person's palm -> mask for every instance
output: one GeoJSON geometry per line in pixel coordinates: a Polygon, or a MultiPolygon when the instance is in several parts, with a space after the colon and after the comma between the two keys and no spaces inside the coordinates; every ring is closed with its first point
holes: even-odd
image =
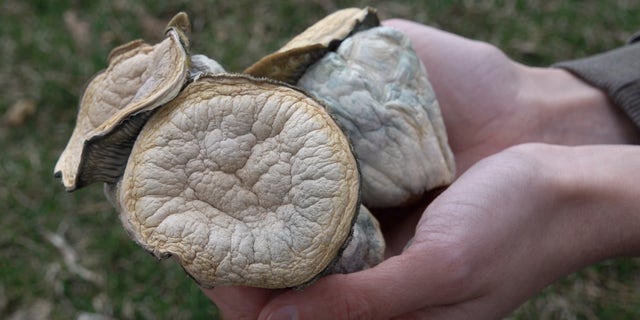
{"type": "MultiPolygon", "coordinates": [[[[441,107],[451,147],[456,157],[457,169],[460,173],[482,157],[514,144],[517,137],[513,132],[523,128],[515,123],[527,116],[516,111],[520,65],[515,64],[494,47],[484,43],[473,41],[421,25],[401,20],[392,20],[385,23],[406,33],[412,40],[416,51],[426,67],[441,107]]],[[[275,297],[287,291],[232,287],[219,287],[205,292],[218,306],[223,313],[233,318],[255,318],[265,304],[275,297]]],[[[416,224],[426,206],[435,194],[429,194],[415,207],[377,212],[382,224],[388,246],[387,256],[397,255],[405,246],[414,233],[416,224]]]]}
{"type": "Polygon", "coordinates": [[[525,67],[512,61],[498,49],[490,44],[471,40],[406,20],[389,20],[384,24],[401,30],[411,38],[416,52],[425,65],[440,104],[447,129],[450,146],[454,152],[459,173],[461,173],[478,160],[517,143],[521,140],[527,126],[535,125],[536,118],[530,115],[531,110],[524,109],[518,93],[522,87],[522,73],[525,67]]]}
{"type": "MultiPolygon", "coordinates": [[[[446,127],[450,147],[454,153],[458,176],[479,160],[515,144],[527,141],[526,127],[535,125],[536,118],[530,114],[531,110],[523,108],[518,94],[522,87],[521,75],[526,67],[513,62],[498,49],[490,44],[471,40],[414,22],[394,19],[385,21],[385,25],[398,29],[411,38],[413,46],[426,68],[441,108],[446,127]]],[[[388,246],[387,257],[398,254],[415,232],[415,226],[426,206],[438,194],[439,189],[423,197],[421,202],[409,208],[384,210],[376,212],[383,225],[388,246]]]]}

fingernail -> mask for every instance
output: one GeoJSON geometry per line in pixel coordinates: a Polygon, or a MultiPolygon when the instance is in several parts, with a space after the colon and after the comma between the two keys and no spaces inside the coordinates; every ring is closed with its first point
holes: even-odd
{"type": "Polygon", "coordinates": [[[297,307],[292,305],[281,307],[280,307],[270,314],[267,318],[267,320],[299,320],[299,315],[297,307]]]}

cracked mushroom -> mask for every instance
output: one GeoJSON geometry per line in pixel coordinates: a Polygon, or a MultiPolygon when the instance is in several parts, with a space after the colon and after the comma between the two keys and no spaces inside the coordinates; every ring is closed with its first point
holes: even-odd
{"type": "Polygon", "coordinates": [[[280,50],[239,74],[225,73],[218,63],[202,55],[189,54],[188,20],[184,14],[177,15],[168,26],[166,40],[152,47],[139,41],[114,49],[108,69],[93,80],[82,97],[77,126],[55,169],[69,192],[93,182],[105,182],[105,193],[119,213],[124,228],[138,244],[158,258],[174,257],[191,277],[202,286],[236,285],[269,288],[301,287],[326,274],[355,272],[381,263],[385,246],[378,222],[366,207],[389,207],[407,204],[429,189],[449,183],[453,176],[453,163],[438,106],[424,69],[406,37],[392,29],[381,27],[374,9],[344,9],[317,23],[280,50]]]}

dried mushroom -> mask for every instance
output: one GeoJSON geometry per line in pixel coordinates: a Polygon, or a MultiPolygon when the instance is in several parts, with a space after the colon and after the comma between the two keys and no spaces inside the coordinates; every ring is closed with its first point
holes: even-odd
{"type": "Polygon", "coordinates": [[[446,132],[436,97],[428,81],[425,69],[413,51],[409,39],[397,30],[386,27],[377,27],[356,34],[344,41],[335,52],[329,53],[307,70],[298,85],[324,102],[350,137],[359,160],[363,181],[363,204],[375,208],[396,206],[410,203],[427,191],[436,187],[448,185],[454,177],[455,167],[452,153],[447,142],[446,132]]]}
{"type": "Polygon", "coordinates": [[[158,257],[174,256],[197,282],[209,286],[230,284],[271,288],[292,287],[308,282],[330,266],[346,243],[359,209],[359,172],[348,139],[320,104],[299,90],[278,84],[239,75],[203,76],[186,87],[178,96],[150,118],[137,139],[116,196],[124,226],[139,244],[158,257]]]}
{"type": "Polygon", "coordinates": [[[364,205],[361,205],[359,211],[355,224],[353,225],[351,237],[347,245],[342,252],[341,257],[335,261],[335,264],[329,269],[327,273],[350,273],[366,269],[374,266],[382,261],[384,257],[385,243],[378,221],[364,205]]]}
{"type": "Polygon", "coordinates": [[[308,67],[328,52],[335,49],[344,39],[355,32],[379,25],[379,20],[375,10],[371,8],[362,9],[350,8],[334,12],[295,37],[279,50],[261,59],[245,70],[244,73],[259,77],[264,77],[295,84],[308,67]]]}
{"type": "Polygon", "coordinates": [[[453,175],[453,161],[435,97],[427,79],[426,71],[414,53],[408,39],[395,30],[380,27],[374,8],[341,10],[320,21],[279,50],[245,70],[246,74],[228,74],[214,59],[189,53],[189,22],[185,14],[178,14],[167,27],[167,39],[153,47],[137,41],[113,50],[108,69],[92,80],[81,100],[77,126],[55,169],[68,191],[93,182],[104,182],[107,198],[114,205],[128,234],[143,248],[159,258],[174,257],[191,277],[203,286],[236,285],[270,288],[301,287],[329,273],[348,273],[371,267],[382,261],[385,245],[378,222],[365,206],[386,207],[405,204],[428,189],[449,183],[453,175]]]}
{"type": "Polygon", "coordinates": [[[184,47],[184,27],[189,25],[186,15],[177,15],[168,25],[165,39],[152,47],[139,39],[113,49],[108,58],[109,67],[95,76],[87,86],[80,100],[80,108],[75,129],[54,170],[56,176],[61,178],[63,184],[67,190],[71,191],[93,182],[115,182],[122,172],[135,136],[151,112],[156,108],[174,98],[187,80],[189,68],[188,48],[184,47]]]}
{"type": "Polygon", "coordinates": [[[447,136],[437,100],[428,79],[425,68],[414,51],[408,38],[397,30],[387,27],[381,27],[372,8],[360,9],[345,9],[334,13],[310,27],[279,50],[256,63],[245,71],[250,74],[277,79],[288,79],[326,104],[330,113],[335,116],[352,140],[362,170],[363,182],[363,204],[373,208],[393,207],[410,204],[427,191],[450,183],[455,175],[454,159],[447,142],[447,136]]]}

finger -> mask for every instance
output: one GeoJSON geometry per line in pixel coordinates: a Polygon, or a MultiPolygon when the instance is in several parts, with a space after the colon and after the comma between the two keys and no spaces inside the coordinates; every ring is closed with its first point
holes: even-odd
{"type": "Polygon", "coordinates": [[[486,295],[484,296],[469,300],[462,303],[428,307],[401,315],[393,318],[393,320],[425,319],[434,320],[481,319],[501,319],[508,315],[510,311],[515,309],[517,306],[510,303],[503,303],[509,299],[505,298],[490,301],[490,297],[486,295]]]}
{"type": "Polygon", "coordinates": [[[217,306],[224,319],[256,319],[262,309],[267,303],[271,299],[285,291],[283,290],[273,290],[257,288],[241,287],[224,287],[222,286],[209,289],[202,288],[203,293],[217,306]]]}
{"type": "Polygon", "coordinates": [[[488,317],[468,309],[464,304],[463,306],[456,305],[452,306],[430,307],[407,313],[393,318],[393,320],[427,319],[432,320],[440,320],[485,319],[493,319],[493,317],[488,317]]]}
{"type": "Polygon", "coordinates": [[[332,275],[321,279],[316,283],[301,291],[290,291],[270,301],[260,315],[260,319],[385,319],[414,310],[418,310],[429,304],[442,304],[451,303],[451,299],[457,299],[465,283],[466,270],[459,268],[458,264],[448,250],[417,250],[415,243],[401,255],[390,258],[374,268],[359,272],[345,275],[332,275]]]}
{"type": "MultiPolygon", "coordinates": [[[[480,44],[479,42],[448,32],[408,20],[399,19],[383,20],[383,25],[388,26],[401,31],[410,38],[414,48],[425,63],[441,61],[448,61],[443,59],[454,60],[460,57],[468,58],[468,50],[480,44]]],[[[441,71],[438,62],[428,66],[429,73],[441,71]]]]}

